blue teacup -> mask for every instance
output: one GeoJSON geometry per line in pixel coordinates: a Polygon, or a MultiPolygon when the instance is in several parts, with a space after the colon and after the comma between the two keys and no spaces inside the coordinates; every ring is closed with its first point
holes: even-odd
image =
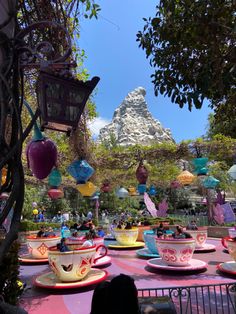
{"type": "Polygon", "coordinates": [[[157,249],[156,240],[157,237],[156,232],[155,232],[152,230],[147,230],[149,231],[144,231],[143,234],[144,241],[147,247],[150,252],[150,253],[155,254],[159,254],[157,249]]]}

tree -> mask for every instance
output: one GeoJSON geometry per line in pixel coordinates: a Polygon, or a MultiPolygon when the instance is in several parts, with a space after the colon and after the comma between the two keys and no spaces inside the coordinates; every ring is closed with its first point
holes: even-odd
{"type": "Polygon", "coordinates": [[[225,103],[236,91],[235,81],[236,69],[235,63],[236,59],[235,4],[235,0],[214,0],[200,1],[182,0],[178,1],[166,0],[161,0],[159,5],[156,6],[156,14],[154,18],[143,19],[146,23],[142,31],[138,31],[137,38],[140,47],[146,51],[146,57],[150,59],[150,64],[155,70],[151,77],[154,84],[155,94],[160,93],[171,97],[171,101],[177,104],[182,108],[187,103],[190,111],[193,106],[199,109],[202,105],[205,98],[209,99],[212,107],[217,107],[221,102],[225,103]]]}
{"type": "MultiPolygon", "coordinates": [[[[84,17],[97,17],[97,13],[100,9],[98,5],[92,0],[32,1],[33,0],[21,1],[10,0],[5,2],[0,11],[0,115],[1,119],[0,132],[0,170],[6,169],[6,181],[0,185],[0,193],[4,192],[8,192],[9,196],[4,207],[0,213],[0,226],[13,208],[13,215],[10,230],[6,235],[0,246],[0,263],[11,244],[17,237],[24,200],[24,173],[22,165],[22,147],[23,143],[29,134],[39,114],[38,109],[24,130],[23,128],[22,117],[22,111],[24,95],[25,79],[24,75],[27,75],[27,79],[32,81],[32,86],[34,87],[35,72],[44,65],[44,69],[48,66],[57,64],[57,70],[62,68],[65,72],[73,65],[73,55],[77,57],[76,40],[74,40],[74,46],[70,47],[70,37],[78,33],[78,16],[84,6],[84,17]],[[36,23],[40,21],[45,21],[41,23],[36,23]],[[72,56],[71,51],[75,52],[72,56]]],[[[35,97],[35,91],[32,87],[31,93],[35,97]]]]}

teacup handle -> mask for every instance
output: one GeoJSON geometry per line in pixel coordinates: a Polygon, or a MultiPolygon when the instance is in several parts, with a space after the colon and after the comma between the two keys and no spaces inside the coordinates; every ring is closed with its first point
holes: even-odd
{"type": "Polygon", "coordinates": [[[108,251],[106,246],[105,246],[101,244],[102,245],[97,246],[96,248],[96,252],[97,252],[102,248],[105,250],[103,254],[94,259],[94,263],[97,263],[95,262],[101,258],[105,257],[107,255],[107,251],[108,251]]]}
{"type": "Polygon", "coordinates": [[[227,239],[229,239],[229,237],[223,237],[221,240],[222,245],[227,249],[228,248],[226,242],[227,239]]]}

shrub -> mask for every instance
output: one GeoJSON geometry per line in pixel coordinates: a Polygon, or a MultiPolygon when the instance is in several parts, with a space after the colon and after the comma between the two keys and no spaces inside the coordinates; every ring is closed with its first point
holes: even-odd
{"type": "Polygon", "coordinates": [[[20,282],[18,277],[19,273],[19,267],[18,256],[19,244],[17,241],[13,242],[9,250],[5,255],[2,263],[0,266],[0,293],[3,297],[5,302],[15,305],[18,303],[18,299],[21,294],[23,290],[23,287],[19,285],[20,282]]]}

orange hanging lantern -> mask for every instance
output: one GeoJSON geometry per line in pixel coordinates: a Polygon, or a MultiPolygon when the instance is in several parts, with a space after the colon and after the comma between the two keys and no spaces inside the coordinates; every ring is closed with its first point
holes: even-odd
{"type": "Polygon", "coordinates": [[[80,192],[82,196],[89,196],[89,197],[93,195],[96,191],[97,188],[96,187],[92,182],[88,181],[84,184],[78,184],[77,187],[78,191],[80,192]]]}
{"type": "Polygon", "coordinates": [[[2,168],[1,173],[1,185],[2,185],[6,182],[7,170],[6,168],[2,168]]]}
{"type": "Polygon", "coordinates": [[[136,188],[132,186],[128,188],[129,195],[132,196],[136,196],[137,194],[136,188]]]}
{"type": "Polygon", "coordinates": [[[186,170],[182,171],[180,175],[177,176],[177,180],[183,185],[188,185],[192,183],[195,178],[195,176],[193,174],[186,170]]]}

